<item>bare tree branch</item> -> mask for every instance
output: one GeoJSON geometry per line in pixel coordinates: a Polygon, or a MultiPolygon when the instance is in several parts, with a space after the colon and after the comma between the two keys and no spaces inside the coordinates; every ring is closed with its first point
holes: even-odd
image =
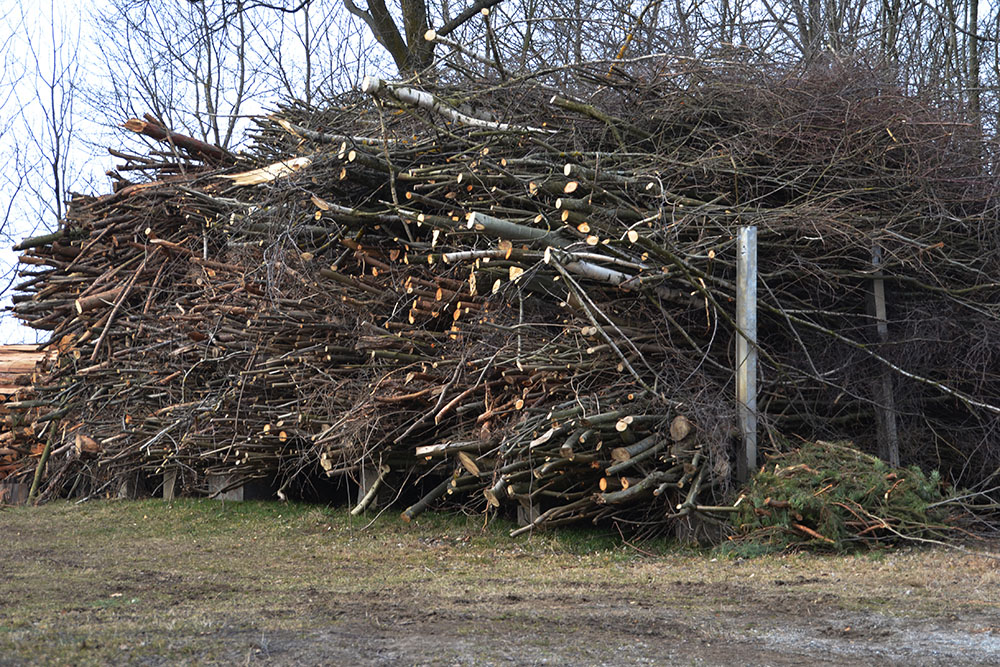
{"type": "Polygon", "coordinates": [[[488,9],[498,4],[502,0],[477,0],[453,19],[447,22],[440,28],[436,30],[437,35],[446,36],[462,25],[484,9],[488,9]]]}

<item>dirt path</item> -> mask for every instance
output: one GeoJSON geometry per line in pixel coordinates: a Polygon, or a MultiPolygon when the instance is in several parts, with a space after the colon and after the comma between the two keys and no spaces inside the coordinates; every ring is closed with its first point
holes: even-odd
{"type": "Polygon", "coordinates": [[[376,665],[405,664],[571,664],[620,665],[624,664],[785,665],[903,664],[922,665],[1000,664],[1000,637],[978,626],[978,619],[900,619],[876,614],[830,613],[799,620],[794,616],[698,613],[685,616],[674,611],[584,603],[585,613],[569,598],[565,605],[541,615],[533,601],[512,604],[507,610],[474,608],[466,613],[436,609],[408,616],[397,609],[383,614],[374,607],[364,608],[369,617],[365,622],[347,620],[307,637],[275,637],[254,656],[287,663],[348,662],[376,665]]]}
{"type": "Polygon", "coordinates": [[[925,665],[1000,664],[1000,609],[965,608],[943,614],[890,615],[843,608],[839,593],[796,590],[795,582],[769,583],[780,590],[757,595],[755,587],[676,580],[664,589],[651,588],[640,595],[606,586],[596,598],[590,587],[568,582],[558,594],[551,590],[468,599],[443,595],[422,597],[419,589],[387,593],[339,610],[336,624],[304,641],[293,639],[268,645],[268,658],[306,664],[316,657],[316,646],[332,647],[319,661],[359,660],[366,664],[582,664],[605,665],[637,664],[772,665],[916,664],[925,665]]]}
{"type": "Polygon", "coordinates": [[[413,527],[385,517],[371,529],[339,512],[302,506],[226,505],[182,501],[171,506],[152,502],[58,506],[0,512],[0,664],[163,664],[564,665],[701,664],[705,665],[892,664],[923,665],[1000,664],[1000,561],[948,551],[906,549],[886,554],[828,557],[797,554],[740,560],[670,549],[652,558],[581,533],[512,541],[498,529],[482,530],[480,522],[430,516],[413,527]]]}

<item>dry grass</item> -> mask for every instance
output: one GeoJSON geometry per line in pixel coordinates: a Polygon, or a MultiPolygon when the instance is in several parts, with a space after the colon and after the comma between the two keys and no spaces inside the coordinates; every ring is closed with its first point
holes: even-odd
{"type": "Polygon", "coordinates": [[[352,660],[370,664],[455,662],[459,664],[557,662],[623,662],[618,648],[630,646],[628,663],[672,655],[676,659],[725,663],[719,641],[747,643],[747,659],[780,664],[811,656],[822,664],[825,648],[814,655],[783,646],[777,633],[793,627],[812,632],[843,632],[852,641],[882,642],[874,631],[851,637],[870,618],[898,633],[930,624],[977,642],[989,640],[1000,658],[1000,640],[994,639],[1000,620],[1000,575],[997,560],[942,550],[910,549],[842,557],[792,554],[741,560],[647,543],[651,557],[589,532],[566,532],[510,541],[504,524],[484,526],[480,520],[430,515],[409,526],[386,514],[372,527],[342,511],[310,506],[188,500],[171,503],[153,501],[64,504],[0,511],[0,561],[5,585],[0,604],[0,664],[225,663],[268,660],[281,664],[312,664],[352,660]]]}

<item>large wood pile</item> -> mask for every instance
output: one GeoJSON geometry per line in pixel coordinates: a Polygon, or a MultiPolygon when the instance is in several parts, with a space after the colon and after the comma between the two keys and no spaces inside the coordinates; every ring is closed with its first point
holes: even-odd
{"type": "Polygon", "coordinates": [[[664,60],[627,68],[589,66],[503,82],[422,87],[366,79],[362,90],[317,110],[293,105],[260,120],[253,148],[239,157],[164,130],[151,117],[126,127],[164,142],[146,156],[122,153],[113,194],[75,199],[59,232],[20,243],[24,268],[13,311],[69,350],[43,392],[50,409],[61,411],[59,438],[93,442],[99,455],[55,460],[45,493],[106,493],[135,475],[177,470],[187,491],[204,491],[206,475],[275,478],[286,496],[317,476],[337,478],[384,470],[411,518],[432,502],[449,500],[480,511],[519,503],[539,509],[535,525],[608,518],[654,530],[720,500],[733,462],[734,230],[749,223],[760,227],[761,411],[764,428],[813,436],[833,433],[874,448],[873,416],[890,377],[904,461],[942,465],[956,478],[966,467],[1000,460],[997,189],[978,130],[891,90],[870,73],[853,70],[771,75],[742,66],[664,60]],[[889,309],[883,337],[869,302],[874,278],[884,280],[889,309]]]}

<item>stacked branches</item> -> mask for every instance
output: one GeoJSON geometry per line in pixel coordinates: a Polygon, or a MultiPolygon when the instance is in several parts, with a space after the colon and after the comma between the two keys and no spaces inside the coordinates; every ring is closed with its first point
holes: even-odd
{"type": "Polygon", "coordinates": [[[322,110],[292,105],[260,121],[252,155],[227,168],[233,157],[186,149],[175,136],[158,156],[129,158],[124,168],[156,175],[146,184],[121,183],[113,195],[74,201],[63,231],[20,244],[29,270],[14,308],[19,317],[74,347],[50,382],[51,400],[64,410],[63,436],[83,431],[103,448],[103,456],[77,469],[91,493],[137,473],[176,469],[197,490],[207,474],[278,478],[285,494],[318,472],[336,478],[369,468],[394,470],[396,487],[422,489],[405,517],[444,497],[479,510],[516,502],[540,509],[534,525],[612,518],[657,530],[712,503],[728,483],[735,439],[732,394],[735,229],[749,223],[760,227],[762,418],[769,429],[811,437],[838,434],[871,449],[885,372],[892,384],[904,461],[944,467],[953,478],[998,460],[998,258],[994,158],[973,129],[888,88],[873,73],[852,69],[778,74],[736,66],[664,59],[610,71],[602,64],[512,81],[417,88],[374,80],[322,110]],[[889,314],[881,320],[869,302],[876,277],[884,283],[889,314]],[[569,74],[573,90],[553,88],[569,74]]]}

